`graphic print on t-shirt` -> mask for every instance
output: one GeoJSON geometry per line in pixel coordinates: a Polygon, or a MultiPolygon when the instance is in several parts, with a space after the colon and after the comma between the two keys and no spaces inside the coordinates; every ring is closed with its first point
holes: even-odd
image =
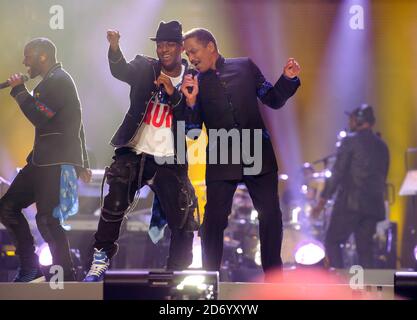
{"type": "Polygon", "coordinates": [[[149,104],[145,117],[144,121],[147,125],[151,125],[157,128],[159,128],[163,126],[167,128],[171,128],[172,120],[172,109],[169,105],[165,104],[158,103],[155,108],[155,104],[152,100],[149,104]]]}
{"type": "Polygon", "coordinates": [[[135,148],[138,153],[145,153],[160,157],[174,156],[174,141],[171,128],[172,124],[172,107],[167,104],[161,102],[157,99],[150,101],[147,110],[143,123],[139,129],[137,137],[138,139],[135,148]]]}
{"type": "MultiPolygon", "coordinates": [[[[171,127],[172,127],[173,116],[172,107],[168,102],[168,96],[165,91],[162,95],[161,99],[159,99],[159,94],[154,95],[151,101],[149,101],[144,119],[135,137],[131,142],[129,146],[135,149],[138,154],[145,153],[160,157],[169,157],[174,155],[174,139],[171,127]]],[[[185,68],[183,65],[181,74],[177,77],[174,78],[170,77],[173,86],[179,89],[185,68]]]]}

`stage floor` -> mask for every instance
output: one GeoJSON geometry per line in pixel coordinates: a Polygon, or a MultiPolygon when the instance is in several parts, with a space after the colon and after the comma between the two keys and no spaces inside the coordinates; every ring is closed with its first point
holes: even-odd
{"type": "MultiPolygon", "coordinates": [[[[402,298],[394,296],[394,273],[398,270],[376,270],[364,270],[364,274],[351,273],[347,270],[334,270],[333,272],[316,270],[284,270],[280,283],[232,282],[219,282],[218,300],[336,300],[394,300],[402,298]]],[[[103,283],[64,282],[62,288],[52,288],[48,282],[41,283],[0,283],[0,300],[103,300],[103,283]]]]}

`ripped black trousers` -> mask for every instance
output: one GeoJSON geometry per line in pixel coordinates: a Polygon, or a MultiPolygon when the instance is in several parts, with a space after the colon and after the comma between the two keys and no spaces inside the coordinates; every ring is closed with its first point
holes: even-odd
{"type": "Polygon", "coordinates": [[[136,191],[146,184],[152,189],[158,198],[162,209],[166,216],[168,226],[171,232],[169,254],[166,265],[167,269],[176,270],[186,269],[192,262],[192,254],[193,232],[198,229],[198,224],[194,218],[194,212],[197,206],[197,199],[192,185],[187,174],[187,169],[186,165],[168,164],[158,165],[153,156],[144,154],[138,155],[127,148],[122,148],[117,150],[112,164],[106,172],[107,183],[109,184],[109,192],[105,198],[98,229],[95,235],[95,248],[104,250],[109,258],[113,257],[117,252],[120,229],[123,220],[134,199],[136,191]]]}

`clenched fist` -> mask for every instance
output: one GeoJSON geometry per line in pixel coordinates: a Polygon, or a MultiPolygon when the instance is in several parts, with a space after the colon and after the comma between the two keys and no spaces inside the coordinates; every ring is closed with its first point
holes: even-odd
{"type": "Polygon", "coordinates": [[[293,78],[299,75],[301,69],[300,66],[297,61],[293,58],[289,58],[285,66],[284,65],[284,70],[283,72],[285,76],[289,78],[293,78]]]}
{"type": "Polygon", "coordinates": [[[109,41],[111,49],[116,52],[119,48],[120,33],[116,30],[109,29],[107,32],[107,40],[109,41]]]}

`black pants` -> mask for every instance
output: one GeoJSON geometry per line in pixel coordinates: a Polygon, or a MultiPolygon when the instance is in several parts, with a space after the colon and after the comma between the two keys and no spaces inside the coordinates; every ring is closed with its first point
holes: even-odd
{"type": "Polygon", "coordinates": [[[34,240],[31,234],[28,223],[21,210],[36,202],[37,209],[36,220],[37,226],[41,235],[48,244],[51,251],[54,265],[61,265],[64,270],[64,278],[69,281],[73,275],[73,265],[70,254],[69,243],[64,230],[61,226],[58,219],[52,216],[53,209],[59,204],[59,198],[61,167],[57,166],[37,167],[31,164],[27,164],[18,174],[5,194],[0,201],[0,220],[9,232],[16,246],[16,252],[19,257],[22,268],[32,268],[38,266],[38,258],[35,253],[34,240]]]}
{"type": "Polygon", "coordinates": [[[356,247],[358,256],[358,263],[364,268],[370,268],[374,267],[373,246],[373,237],[376,231],[376,227],[378,219],[360,212],[350,211],[343,208],[339,208],[340,204],[336,204],[337,206],[332,214],[329,226],[326,235],[325,243],[326,255],[329,262],[329,266],[335,268],[344,268],[343,254],[341,246],[346,242],[352,233],[354,234],[356,247]]]}
{"type": "MultiPolygon", "coordinates": [[[[259,224],[259,231],[261,251],[261,260],[264,271],[283,266],[280,254],[282,242],[282,215],[279,203],[277,173],[272,172],[263,175],[255,176],[244,176],[243,181],[246,185],[253,202],[255,208],[258,212],[259,224]]],[[[221,265],[223,250],[223,233],[228,224],[228,217],[231,211],[233,196],[238,184],[240,181],[235,180],[231,181],[215,181],[207,183],[207,202],[205,208],[204,220],[201,229],[203,261],[203,268],[209,270],[219,270],[221,265]]]]}
{"type": "Polygon", "coordinates": [[[109,194],[105,197],[102,213],[96,234],[94,247],[105,251],[110,259],[116,254],[118,246],[116,242],[119,237],[120,229],[123,219],[130,204],[133,200],[136,191],[146,184],[153,190],[158,197],[163,211],[167,218],[167,223],[171,233],[171,239],[166,268],[176,270],[186,269],[192,263],[192,255],[193,231],[197,230],[193,214],[197,204],[197,199],[190,181],[187,175],[187,167],[177,165],[159,165],[155,163],[153,156],[145,155],[137,155],[130,151],[118,150],[106,175],[109,186],[109,194]],[[141,175],[141,181],[138,180],[141,175]]]}

